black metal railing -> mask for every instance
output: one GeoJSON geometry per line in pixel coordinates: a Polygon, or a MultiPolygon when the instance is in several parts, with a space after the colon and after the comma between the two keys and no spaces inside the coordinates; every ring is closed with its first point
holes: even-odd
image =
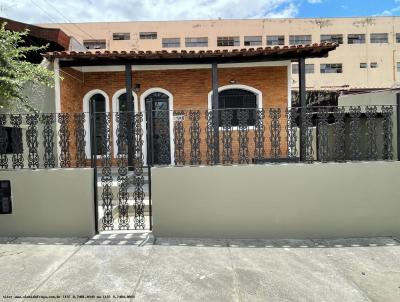
{"type": "Polygon", "coordinates": [[[0,114],[0,169],[95,168],[94,186],[96,190],[95,204],[99,211],[98,223],[101,229],[151,229],[151,166],[177,165],[184,166],[280,163],[297,163],[365,161],[397,160],[397,141],[399,124],[396,106],[376,106],[240,109],[155,111],[144,113],[54,113],[0,114]]]}

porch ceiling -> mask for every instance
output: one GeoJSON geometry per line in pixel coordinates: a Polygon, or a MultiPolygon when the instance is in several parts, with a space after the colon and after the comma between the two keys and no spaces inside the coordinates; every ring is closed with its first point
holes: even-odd
{"type": "Polygon", "coordinates": [[[128,63],[141,65],[166,64],[206,64],[214,62],[221,63],[231,63],[254,62],[284,60],[296,60],[300,58],[315,58],[328,56],[328,53],[339,46],[335,43],[319,43],[321,44],[267,47],[265,48],[249,48],[228,50],[226,49],[222,50],[190,51],[185,50],[177,51],[132,51],[128,52],[124,51],[97,51],[77,52],[73,51],[49,52],[42,55],[47,59],[52,60],[58,58],[60,61],[60,66],[84,66],[119,65],[128,63]]]}

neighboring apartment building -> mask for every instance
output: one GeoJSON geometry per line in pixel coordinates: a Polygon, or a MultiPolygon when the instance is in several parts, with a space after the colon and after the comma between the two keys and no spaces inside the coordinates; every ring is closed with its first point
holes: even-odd
{"type": "MultiPolygon", "coordinates": [[[[93,23],[58,24],[56,25],[90,49],[107,50],[143,50],[193,50],[254,48],[281,45],[305,44],[325,42],[338,42],[341,46],[326,58],[307,60],[307,89],[312,90],[354,90],[390,88],[400,86],[400,17],[370,17],[368,18],[291,19],[224,20],[178,21],[99,22],[93,23]]],[[[298,86],[297,65],[293,64],[292,86],[295,90],[298,86]]],[[[54,27],[56,24],[40,24],[44,26],[54,27]]]]}

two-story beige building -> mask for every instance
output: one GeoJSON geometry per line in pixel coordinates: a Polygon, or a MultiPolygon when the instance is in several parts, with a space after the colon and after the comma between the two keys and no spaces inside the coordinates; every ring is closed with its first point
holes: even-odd
{"type": "MultiPolygon", "coordinates": [[[[400,17],[370,17],[368,18],[290,19],[219,20],[181,21],[146,21],[124,22],[109,22],[54,24],[40,24],[46,27],[58,27],[81,42],[86,48],[104,50],[144,50],[197,50],[237,49],[254,47],[254,48],[279,45],[307,44],[325,42],[337,42],[341,46],[326,58],[307,60],[307,89],[312,90],[384,89],[400,86],[400,17]]],[[[298,88],[297,66],[293,65],[292,88],[298,88]]]]}

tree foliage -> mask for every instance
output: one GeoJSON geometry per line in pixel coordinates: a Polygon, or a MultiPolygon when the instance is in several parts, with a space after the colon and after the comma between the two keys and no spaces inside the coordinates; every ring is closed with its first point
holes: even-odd
{"type": "Polygon", "coordinates": [[[0,25],[0,109],[13,110],[17,108],[31,111],[35,109],[30,100],[29,95],[24,95],[24,87],[29,84],[31,86],[47,86],[52,87],[54,84],[54,73],[41,64],[34,64],[27,61],[26,58],[28,53],[41,51],[48,47],[47,45],[41,46],[24,46],[25,38],[28,34],[28,30],[21,32],[10,31],[5,28],[6,22],[0,25]]]}

